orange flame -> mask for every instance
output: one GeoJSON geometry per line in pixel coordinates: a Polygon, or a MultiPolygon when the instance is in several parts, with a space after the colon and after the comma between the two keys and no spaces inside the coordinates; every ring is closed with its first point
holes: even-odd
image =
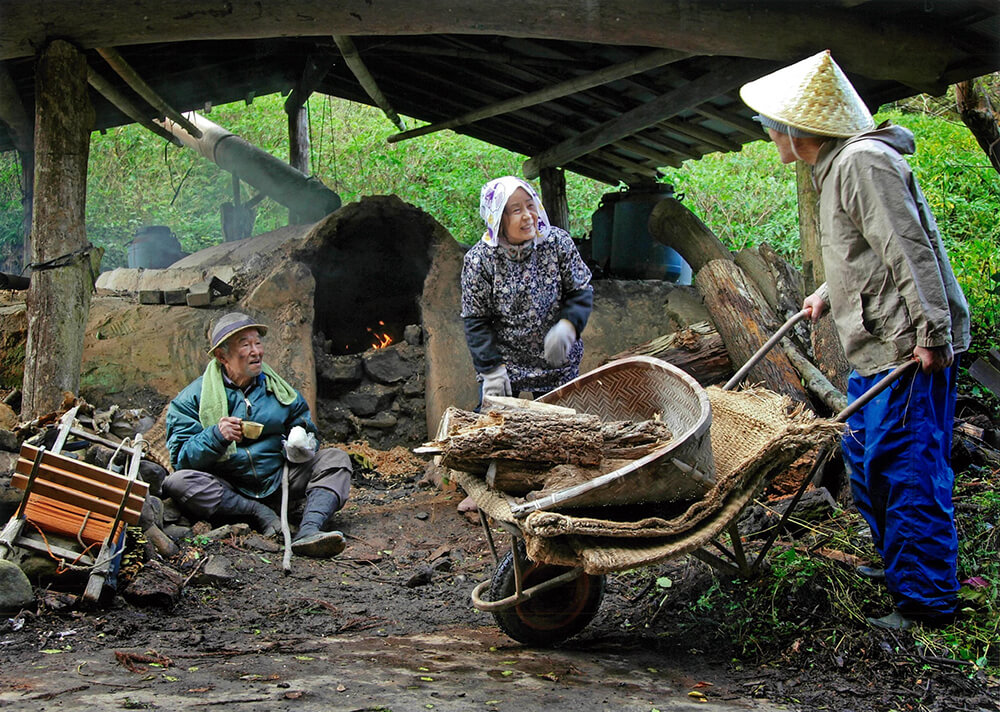
{"type": "MultiPolygon", "coordinates": [[[[373,335],[374,339],[371,346],[374,349],[381,349],[386,347],[393,343],[393,339],[385,332],[376,331],[370,327],[366,330],[373,335]]],[[[381,328],[385,326],[384,322],[380,320],[378,324],[381,328]]]]}

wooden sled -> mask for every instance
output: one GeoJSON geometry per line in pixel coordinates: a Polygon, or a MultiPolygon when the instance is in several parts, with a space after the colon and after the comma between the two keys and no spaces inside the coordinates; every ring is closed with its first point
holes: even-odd
{"type": "Polygon", "coordinates": [[[0,558],[15,560],[29,550],[57,558],[64,565],[88,568],[90,572],[83,596],[85,603],[97,603],[108,579],[121,555],[125,525],[138,523],[149,486],[137,478],[144,443],[140,435],[132,445],[112,443],[72,426],[78,409],[74,408],[62,416],[56,441],[51,449],[23,444],[10,485],[24,491],[19,507],[0,535],[0,558]],[[62,448],[70,435],[117,448],[129,456],[124,475],[62,455],[62,448]],[[48,540],[52,534],[69,544],[56,544],[48,540]]]}

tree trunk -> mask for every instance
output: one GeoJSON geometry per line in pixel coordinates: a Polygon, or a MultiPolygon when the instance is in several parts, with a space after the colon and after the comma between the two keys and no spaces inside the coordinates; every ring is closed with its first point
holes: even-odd
{"type": "Polygon", "coordinates": [[[990,109],[989,105],[984,102],[978,91],[975,80],[969,80],[956,84],[956,97],[957,107],[963,122],[969,129],[987,156],[996,172],[1000,172],[1000,132],[996,116],[990,109]]]}
{"type": "Polygon", "coordinates": [[[28,419],[60,408],[64,392],[78,393],[84,336],[93,282],[85,225],[86,181],[90,132],[94,122],[94,111],[88,96],[87,65],[82,53],[65,41],[55,40],[40,52],[36,74],[35,137],[36,154],[32,260],[35,265],[27,298],[28,324],[21,418],[28,419]]]}
{"type": "Polygon", "coordinates": [[[659,201],[650,214],[648,228],[654,239],[678,252],[696,274],[708,262],[718,259],[733,259],[732,254],[703,222],[677,199],[668,197],[659,201]]]}
{"type": "MultiPolygon", "coordinates": [[[[745,364],[779,327],[777,320],[760,291],[733,260],[712,260],[697,273],[695,284],[699,291],[733,362],[740,365],[745,364]]],[[[761,383],[770,390],[787,395],[797,402],[808,404],[810,399],[800,383],[799,375],[781,349],[774,348],[749,372],[747,380],[752,383],[761,383]]]]}
{"type": "Polygon", "coordinates": [[[639,355],[653,357],[667,362],[685,371],[704,386],[725,382],[733,373],[734,369],[721,337],[716,329],[709,322],[697,322],[681,330],[661,336],[615,355],[609,361],[639,355]]]}

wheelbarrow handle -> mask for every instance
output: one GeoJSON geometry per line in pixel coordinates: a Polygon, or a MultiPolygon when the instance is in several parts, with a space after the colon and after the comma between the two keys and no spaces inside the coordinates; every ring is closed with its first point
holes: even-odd
{"type": "Polygon", "coordinates": [[[723,390],[731,390],[737,386],[751,369],[760,362],[769,351],[800,321],[811,313],[804,308],[788,319],[771,338],[762,345],[751,357],[730,379],[723,387],[723,390]]]}
{"type": "Polygon", "coordinates": [[[898,366],[892,371],[877,382],[837,415],[834,420],[838,422],[845,422],[860,409],[888,387],[905,373],[919,365],[920,361],[916,359],[912,359],[898,366]]]}

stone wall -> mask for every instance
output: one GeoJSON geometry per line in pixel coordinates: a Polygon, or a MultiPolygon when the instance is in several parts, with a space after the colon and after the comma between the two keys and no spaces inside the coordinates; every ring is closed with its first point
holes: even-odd
{"type": "Polygon", "coordinates": [[[426,440],[425,406],[424,402],[426,362],[422,328],[416,324],[405,327],[404,341],[378,349],[371,349],[360,354],[331,355],[332,344],[319,333],[314,341],[319,398],[316,421],[324,440],[345,442],[364,439],[374,447],[385,450],[397,445],[413,448],[426,440]]]}

